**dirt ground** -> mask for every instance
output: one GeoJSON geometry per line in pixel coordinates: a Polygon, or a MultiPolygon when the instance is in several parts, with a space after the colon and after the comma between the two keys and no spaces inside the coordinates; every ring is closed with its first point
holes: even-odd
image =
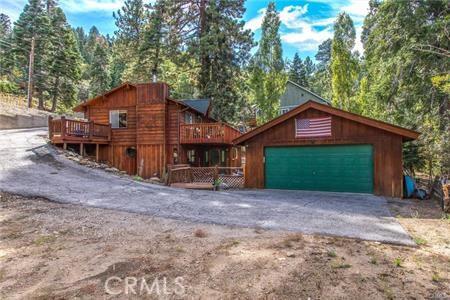
{"type": "Polygon", "coordinates": [[[415,248],[333,237],[306,235],[295,233],[188,223],[123,212],[49,202],[44,199],[30,198],[0,193],[0,299],[137,299],[141,298],[252,299],[419,299],[427,298],[446,299],[450,296],[450,219],[444,218],[434,202],[390,201],[392,212],[419,245],[415,248]]]}

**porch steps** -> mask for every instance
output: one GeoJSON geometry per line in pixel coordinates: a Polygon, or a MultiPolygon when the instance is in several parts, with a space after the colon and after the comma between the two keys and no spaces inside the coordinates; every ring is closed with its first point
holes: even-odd
{"type": "Polygon", "coordinates": [[[191,183],[172,183],[170,186],[172,187],[188,189],[208,190],[213,190],[214,188],[214,186],[210,183],[193,182],[191,183]]]}

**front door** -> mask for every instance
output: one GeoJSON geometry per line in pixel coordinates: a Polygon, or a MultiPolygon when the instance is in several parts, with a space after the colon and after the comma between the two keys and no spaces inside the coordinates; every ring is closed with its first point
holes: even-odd
{"type": "Polygon", "coordinates": [[[209,149],[210,157],[210,166],[216,166],[220,164],[220,150],[218,149],[211,149],[210,151],[209,149]]]}

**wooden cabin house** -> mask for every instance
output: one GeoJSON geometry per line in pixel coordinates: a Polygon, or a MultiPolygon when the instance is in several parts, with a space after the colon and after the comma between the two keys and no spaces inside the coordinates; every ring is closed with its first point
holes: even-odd
{"type": "Polygon", "coordinates": [[[239,167],[241,163],[240,151],[237,147],[233,147],[232,140],[240,136],[240,131],[225,123],[219,122],[210,116],[210,103],[208,99],[175,100],[170,97],[168,85],[161,82],[136,84],[126,83],[75,107],[74,111],[84,113],[85,121],[70,120],[63,117],[56,119],[49,120],[49,135],[52,143],[66,147],[79,147],[80,153],[95,156],[96,160],[107,162],[113,166],[130,174],[146,178],[155,176],[160,177],[165,173],[169,165],[180,164],[189,164],[193,166],[210,166],[239,167]]]}

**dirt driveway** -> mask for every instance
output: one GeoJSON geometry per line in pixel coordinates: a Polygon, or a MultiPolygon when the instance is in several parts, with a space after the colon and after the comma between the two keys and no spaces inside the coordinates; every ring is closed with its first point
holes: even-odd
{"type": "Polygon", "coordinates": [[[437,203],[432,210],[434,215],[423,214],[425,202],[395,204],[395,214],[418,243],[418,247],[400,246],[362,240],[269,230],[202,224],[152,217],[147,215],[69,204],[61,204],[37,198],[26,198],[0,193],[0,299],[252,299],[450,299],[450,219],[442,218],[437,203]],[[155,285],[152,293],[139,288],[144,278],[150,287],[156,281],[159,285],[158,291],[155,285]],[[133,289],[125,289],[125,278],[137,278],[138,286],[129,281],[133,289]],[[180,277],[183,288],[181,292],[173,282],[180,277]],[[167,282],[167,291],[163,289],[165,277],[167,282]]]}
{"type": "Polygon", "coordinates": [[[293,231],[312,234],[317,233],[411,245],[412,241],[400,224],[391,216],[385,199],[371,195],[343,193],[331,193],[271,190],[228,192],[191,191],[137,182],[127,177],[121,177],[98,170],[88,169],[64,158],[47,145],[43,137],[46,133],[46,129],[0,130],[0,191],[31,196],[40,196],[58,202],[80,204],[97,207],[124,211],[199,223],[206,223],[293,231]]]}

